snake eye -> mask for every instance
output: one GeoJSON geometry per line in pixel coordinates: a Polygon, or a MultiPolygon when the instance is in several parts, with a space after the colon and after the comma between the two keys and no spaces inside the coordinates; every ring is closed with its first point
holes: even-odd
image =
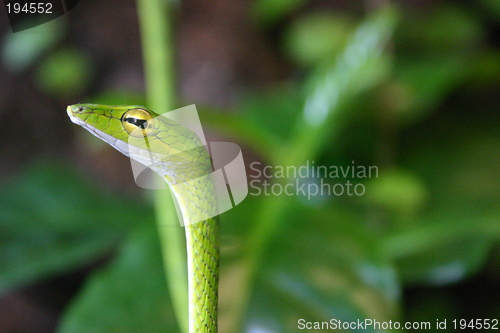
{"type": "Polygon", "coordinates": [[[121,120],[124,128],[129,134],[135,137],[141,137],[148,136],[151,132],[154,127],[154,118],[150,113],[145,110],[141,109],[132,109],[124,113],[121,120]]]}

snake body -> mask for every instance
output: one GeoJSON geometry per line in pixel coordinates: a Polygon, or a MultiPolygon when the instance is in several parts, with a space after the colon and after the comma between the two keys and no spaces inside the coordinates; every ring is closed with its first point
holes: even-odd
{"type": "Polygon", "coordinates": [[[209,177],[203,177],[211,172],[210,157],[195,133],[189,129],[142,106],[111,106],[95,104],[76,104],[67,107],[67,112],[72,122],[83,127],[124,154],[149,167],[162,176],[169,185],[177,201],[185,226],[187,253],[189,308],[189,333],[217,333],[219,255],[218,232],[218,222],[216,217],[215,192],[209,177]]]}

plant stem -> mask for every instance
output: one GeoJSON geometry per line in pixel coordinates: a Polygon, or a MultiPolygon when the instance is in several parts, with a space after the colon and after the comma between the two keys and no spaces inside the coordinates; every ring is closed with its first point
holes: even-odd
{"type": "MultiPolygon", "coordinates": [[[[171,17],[170,12],[171,2],[159,0],[137,0],[139,22],[141,33],[146,89],[146,94],[148,106],[157,113],[162,113],[174,109],[175,101],[174,94],[175,88],[173,66],[173,48],[171,42],[171,17]]],[[[180,227],[166,227],[177,221],[177,217],[170,190],[155,190],[155,204],[158,230],[167,281],[177,319],[181,332],[188,333],[188,293],[186,255],[184,235],[184,230],[180,227]]]]}

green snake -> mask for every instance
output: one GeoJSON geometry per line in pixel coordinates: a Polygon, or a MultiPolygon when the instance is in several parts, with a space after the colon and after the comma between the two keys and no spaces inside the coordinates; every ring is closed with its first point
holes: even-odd
{"type": "Polygon", "coordinates": [[[215,215],[214,188],[208,177],[201,177],[211,172],[210,158],[207,151],[193,131],[142,106],[111,106],[95,104],[76,104],[67,107],[67,112],[72,122],[83,127],[124,154],[149,167],[164,178],[169,185],[176,199],[184,220],[187,250],[189,309],[189,333],[217,333],[219,254],[219,246],[217,233],[218,227],[217,218],[207,218],[215,215]]]}

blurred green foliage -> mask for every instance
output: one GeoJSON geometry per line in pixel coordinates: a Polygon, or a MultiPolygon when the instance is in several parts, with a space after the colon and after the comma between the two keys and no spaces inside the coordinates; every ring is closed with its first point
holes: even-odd
{"type": "Polygon", "coordinates": [[[285,16],[290,13],[308,2],[305,0],[258,0],[253,3],[252,9],[253,15],[260,24],[272,24],[277,22],[285,16]]]}
{"type": "Polygon", "coordinates": [[[0,281],[0,290],[4,291],[15,286],[33,282],[37,279],[86,264],[108,251],[128,233],[131,227],[138,223],[153,225],[153,214],[147,206],[130,207],[125,200],[116,200],[111,196],[91,186],[74,171],[66,165],[55,165],[47,161],[40,161],[24,171],[23,176],[12,181],[0,194],[1,215],[0,234],[0,259],[2,270],[0,281]],[[61,179],[68,180],[61,183],[61,179]]]}
{"type": "Polygon", "coordinates": [[[90,63],[83,53],[71,48],[60,50],[50,55],[40,66],[37,73],[38,84],[41,89],[52,95],[59,96],[73,96],[84,89],[88,84],[92,75],[90,63]]]}
{"type": "Polygon", "coordinates": [[[14,34],[9,34],[3,44],[2,53],[4,66],[14,72],[18,72],[26,69],[32,66],[40,59],[43,54],[48,52],[63,36],[65,29],[64,20],[56,19],[39,26],[14,34]]]}
{"type": "MultiPolygon", "coordinates": [[[[429,287],[437,293],[445,286],[462,281],[485,269],[492,248],[500,242],[500,180],[497,169],[500,162],[499,99],[484,104],[486,84],[500,83],[500,52],[488,43],[484,19],[455,4],[437,5],[430,14],[416,14],[404,8],[376,12],[361,20],[344,12],[300,12],[306,1],[272,1],[255,1],[253,12],[257,22],[268,28],[295,13],[295,17],[287,22],[281,41],[283,56],[294,62],[307,78],[246,95],[239,113],[203,113],[202,118],[207,125],[238,140],[271,165],[298,166],[315,159],[317,165],[348,165],[352,163],[379,166],[379,178],[355,180],[367,185],[364,197],[314,197],[311,201],[299,196],[266,197],[249,195],[242,204],[222,215],[221,323],[242,320],[246,332],[296,332],[298,318],[313,321],[373,319],[387,321],[452,319],[466,315],[454,297],[438,297],[423,289],[412,309],[403,307],[402,291],[411,286],[429,287]]],[[[60,332],[172,332],[177,330],[163,277],[160,252],[150,204],[141,199],[133,200],[89,186],[70,166],[44,162],[29,168],[0,195],[0,292],[82,266],[114,249],[116,257],[89,277],[61,321],[60,332]]],[[[4,64],[16,72],[35,65],[40,83],[48,93],[70,96],[86,89],[90,79],[89,60],[74,49],[56,49],[36,65],[35,61],[54,46],[59,36],[46,34],[34,43],[35,35],[16,35],[3,44],[4,64]],[[76,72],[81,80],[72,80],[76,72]]],[[[97,103],[140,104],[141,97],[114,91],[94,96],[97,103]]],[[[483,318],[500,318],[500,308],[487,298],[483,318]]],[[[479,1],[499,19],[498,1],[479,1]]]]}
{"type": "Polygon", "coordinates": [[[345,45],[347,38],[353,29],[353,24],[349,18],[344,15],[337,15],[327,12],[316,12],[298,18],[292,22],[284,37],[284,41],[286,52],[300,65],[312,65],[318,62],[324,61],[324,59],[333,58],[340,52],[345,45]]]}

